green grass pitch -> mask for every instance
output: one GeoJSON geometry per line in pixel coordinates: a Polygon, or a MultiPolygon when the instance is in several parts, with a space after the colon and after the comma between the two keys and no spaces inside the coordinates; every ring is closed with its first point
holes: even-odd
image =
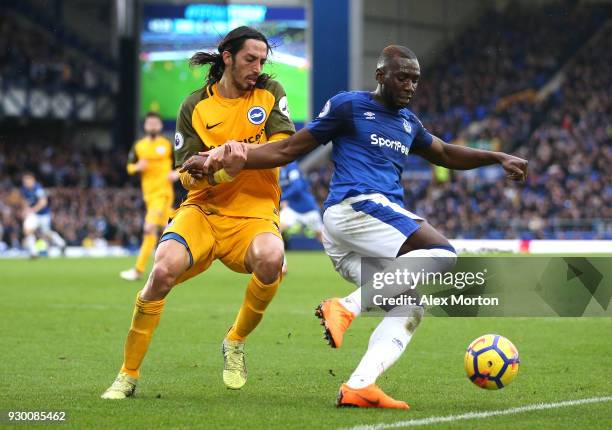
{"type": "MultiPolygon", "coordinates": [[[[98,397],[114,378],[122,360],[122,349],[139,283],[128,283],[119,279],[118,272],[132,264],[134,259],[64,259],[28,261],[0,260],[0,334],[2,357],[0,385],[0,410],[67,410],[68,423],[50,427],[83,429],[230,428],[332,429],[508,408],[518,406],[612,395],[612,318],[425,318],[401,360],[378,381],[388,393],[411,404],[411,411],[338,409],[333,406],[337,390],[356,365],[378,320],[365,317],[354,322],[341,350],[331,350],[322,339],[322,330],[312,312],[321,299],[346,294],[352,287],[337,275],[322,253],[289,253],[290,272],[260,326],[249,339],[246,352],[250,378],[243,391],[228,391],[222,384],[220,344],[239,307],[248,277],[231,272],[217,263],[207,273],[176,288],[168,298],[164,314],[146,358],[136,396],[125,401],[103,401],[98,397]],[[463,371],[463,352],[471,340],[489,331],[503,334],[514,342],[521,355],[521,369],[514,383],[501,391],[484,391],[468,382],[463,371]]],[[[499,429],[504,428],[612,428],[612,402],[599,403],[432,425],[437,428],[499,429]]]]}
{"type": "MultiPolygon", "coordinates": [[[[203,86],[207,72],[207,67],[200,67],[190,68],[186,61],[158,61],[146,62],[140,61],[141,72],[140,77],[140,116],[151,110],[159,112],[164,119],[172,119],[176,118],[180,105],[187,96],[203,86]]],[[[269,73],[282,84],[286,92],[292,121],[303,122],[308,118],[308,84],[309,74],[307,69],[301,68],[280,63],[270,62],[265,65],[264,72],[269,73]]]]}

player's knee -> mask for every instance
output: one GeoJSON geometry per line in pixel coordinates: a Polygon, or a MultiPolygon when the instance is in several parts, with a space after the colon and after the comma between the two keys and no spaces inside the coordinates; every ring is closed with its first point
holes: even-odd
{"type": "Polygon", "coordinates": [[[156,255],[155,262],[145,289],[156,297],[165,297],[171,289],[175,286],[178,279],[187,268],[185,260],[189,257],[182,256],[177,250],[185,248],[172,249],[171,246],[160,246],[156,255]]]}
{"type": "Polygon", "coordinates": [[[339,262],[335,262],[335,267],[339,274],[346,280],[358,286],[361,286],[361,263],[360,258],[352,254],[342,258],[339,262]]]}
{"type": "Polygon", "coordinates": [[[457,255],[455,250],[451,245],[445,246],[444,248],[434,247],[414,250],[406,254],[401,255],[399,258],[409,258],[418,257],[422,258],[421,264],[427,266],[423,269],[427,271],[445,273],[452,270],[456,264],[457,260],[457,255]]]}
{"type": "Polygon", "coordinates": [[[447,272],[453,269],[456,264],[457,260],[457,255],[453,247],[449,247],[452,249],[431,249],[430,251],[432,255],[440,265],[438,269],[439,272],[447,272]]]}
{"type": "Polygon", "coordinates": [[[149,281],[146,289],[156,296],[162,298],[166,296],[175,284],[178,277],[175,271],[164,262],[156,262],[149,277],[149,281]]]}
{"type": "Polygon", "coordinates": [[[424,308],[420,306],[414,306],[410,309],[406,323],[406,330],[411,334],[413,334],[419,326],[424,315],[424,308]]]}
{"type": "Polygon", "coordinates": [[[260,281],[265,284],[271,284],[278,279],[281,271],[284,257],[284,253],[283,249],[279,247],[280,248],[259,249],[254,256],[254,264],[253,271],[260,281]]]}

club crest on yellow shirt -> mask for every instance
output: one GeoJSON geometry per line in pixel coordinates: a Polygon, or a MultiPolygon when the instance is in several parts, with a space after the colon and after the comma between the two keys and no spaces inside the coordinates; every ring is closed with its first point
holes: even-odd
{"type": "Polygon", "coordinates": [[[257,125],[262,124],[265,120],[267,116],[266,112],[264,108],[260,106],[253,106],[248,110],[247,115],[248,120],[253,124],[257,125]]]}

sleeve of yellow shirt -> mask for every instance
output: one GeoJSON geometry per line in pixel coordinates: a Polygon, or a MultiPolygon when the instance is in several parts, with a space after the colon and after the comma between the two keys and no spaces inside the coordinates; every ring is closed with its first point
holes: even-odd
{"type": "Polygon", "coordinates": [[[134,144],[131,149],[128,155],[127,171],[129,175],[133,175],[137,172],[136,167],[138,159],[138,157],[136,151],[136,144],[134,144]]]}
{"type": "Polygon", "coordinates": [[[191,176],[188,172],[181,172],[179,178],[182,185],[185,189],[189,191],[194,190],[200,190],[208,188],[212,186],[206,178],[199,180],[197,180],[191,176]]]}
{"type": "Polygon", "coordinates": [[[280,132],[282,133],[278,133],[274,134],[269,138],[268,143],[285,139],[290,137],[293,134],[284,133],[280,132]]]}
{"type": "Polygon", "coordinates": [[[273,136],[277,134],[285,133],[291,135],[295,133],[295,127],[290,118],[289,108],[285,91],[280,83],[272,79],[269,79],[266,84],[265,89],[273,95],[275,100],[274,107],[270,113],[265,125],[265,132],[267,136],[273,136]]]}

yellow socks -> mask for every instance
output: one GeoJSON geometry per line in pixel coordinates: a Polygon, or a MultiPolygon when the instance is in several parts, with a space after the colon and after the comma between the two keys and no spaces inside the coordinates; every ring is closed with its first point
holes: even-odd
{"type": "Polygon", "coordinates": [[[145,234],[141,246],[135,267],[138,272],[143,273],[145,269],[146,264],[154,249],[157,243],[158,239],[157,235],[151,234],[145,234]]]}
{"type": "Polygon", "coordinates": [[[138,292],[135,305],[131,326],[126,341],[124,351],[124,362],[120,371],[134,378],[139,378],[139,369],[146,353],[151,340],[152,335],[159,322],[165,299],[154,301],[145,301],[140,298],[140,292],[138,292]]]}
{"type": "Polygon", "coordinates": [[[228,340],[241,342],[252,332],[262,319],[264,311],[276,293],[280,283],[280,275],[274,283],[268,285],[264,284],[253,274],[251,279],[248,284],[244,300],[233,326],[226,336],[228,340]]]}

